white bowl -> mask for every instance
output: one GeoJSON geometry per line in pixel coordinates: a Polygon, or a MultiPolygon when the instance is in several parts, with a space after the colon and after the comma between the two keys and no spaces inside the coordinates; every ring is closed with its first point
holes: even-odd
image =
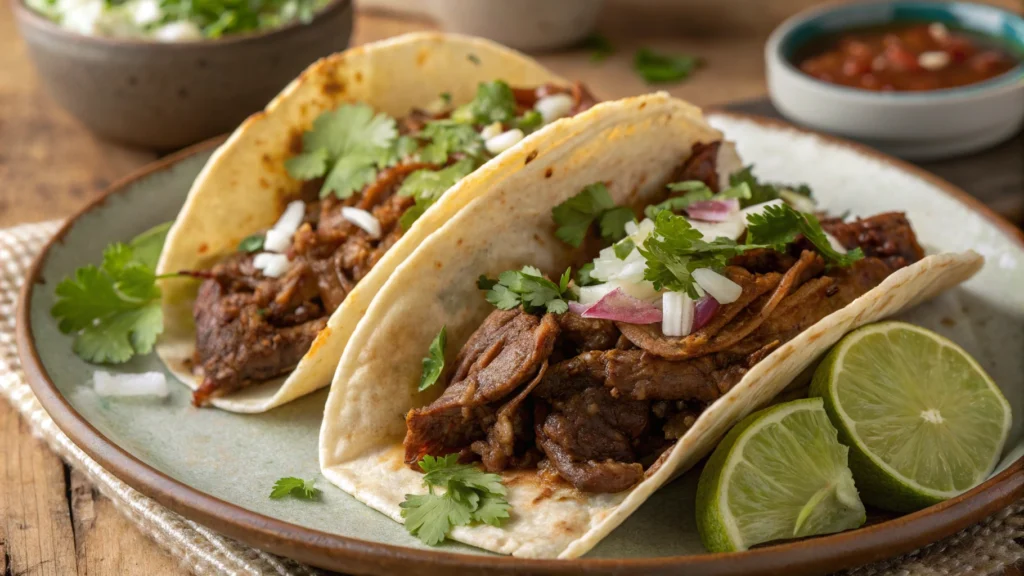
{"type": "Polygon", "coordinates": [[[827,7],[801,13],[787,20],[771,34],[765,49],[768,87],[772,102],[781,113],[796,123],[858,140],[888,153],[914,160],[936,159],[969,153],[995,145],[1016,134],[1024,123],[1024,63],[997,78],[965,87],[925,92],[876,92],[826,83],[803,73],[792,62],[793,53],[810,38],[850,28],[902,21],[935,21],[997,37],[1024,50],[1024,19],[994,7],[975,4],[959,3],[886,1],[827,7]]]}

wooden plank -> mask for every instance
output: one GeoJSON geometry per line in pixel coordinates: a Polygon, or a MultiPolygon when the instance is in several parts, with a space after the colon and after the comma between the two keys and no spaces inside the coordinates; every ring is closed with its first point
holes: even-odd
{"type": "Polygon", "coordinates": [[[152,152],[135,150],[101,140],[91,134],[79,123],[55,104],[45,92],[29,60],[26,46],[16,32],[11,10],[5,6],[0,12],[0,87],[0,186],[0,227],[17,223],[49,219],[67,215],[81,208],[113,181],[156,157],[152,152]]]}
{"type": "Polygon", "coordinates": [[[44,576],[63,576],[77,574],[77,564],[74,552],[74,536],[65,486],[64,467],[59,458],[49,451],[41,441],[33,437],[28,427],[9,404],[0,401],[0,537],[6,556],[5,574],[44,576]]]}
{"type": "Polygon", "coordinates": [[[76,554],[80,576],[118,576],[126,574],[138,574],[148,576],[176,576],[184,572],[173,558],[164,552],[117,511],[111,501],[95,492],[84,475],[76,470],[72,470],[70,476],[70,488],[73,524],[75,536],[76,554]]]}

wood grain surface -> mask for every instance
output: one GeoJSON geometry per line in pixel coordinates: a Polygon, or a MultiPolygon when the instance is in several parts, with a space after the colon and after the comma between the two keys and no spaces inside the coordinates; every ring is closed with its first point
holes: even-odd
{"type": "MultiPolygon", "coordinates": [[[[117,513],[110,501],[96,494],[78,473],[69,469],[32,434],[10,406],[0,401],[0,576],[88,575],[97,576],[131,574],[158,576],[185,573],[176,563],[117,513]]],[[[565,76],[585,81],[602,98],[614,98],[652,91],[630,69],[632,54],[640,46],[701,56],[706,64],[689,82],[659,88],[703,106],[764,97],[762,46],[772,28],[786,17],[813,4],[815,0],[687,0],[611,0],[601,18],[599,29],[613,41],[619,51],[602,64],[591,63],[587,52],[580,50],[538,55],[541,61],[565,76]]],[[[5,1],[0,11],[0,226],[64,217],[81,208],[112,182],[157,157],[151,151],[131,149],[96,138],[50,100],[34,72],[5,1]]],[[[363,43],[411,31],[433,28],[429,22],[405,20],[388,15],[359,13],[353,43],[363,43]]],[[[1023,191],[1014,188],[1017,175],[982,173],[977,178],[990,178],[1007,191],[990,202],[1006,214],[1020,217],[1023,191]]],[[[997,0],[992,3],[1020,11],[1019,0],[997,0]]]]}

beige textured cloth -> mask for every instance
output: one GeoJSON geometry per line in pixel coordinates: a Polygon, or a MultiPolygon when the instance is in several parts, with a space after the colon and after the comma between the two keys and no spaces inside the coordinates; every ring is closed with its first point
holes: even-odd
{"type": "MultiPolygon", "coordinates": [[[[17,355],[15,339],[15,314],[19,289],[32,259],[58,228],[59,222],[46,222],[0,230],[0,391],[28,422],[34,432],[73,467],[85,473],[95,487],[114,502],[118,510],[174,557],[180,558],[183,567],[198,575],[271,575],[292,576],[320,574],[318,570],[255,549],[218,534],[171,511],[129,487],[104,469],[81,450],[59,429],[39,404],[26,382],[17,355]]],[[[1002,574],[1003,567],[1024,559],[1024,503],[1018,503],[951,537],[899,558],[863,567],[846,573],[853,576],[897,575],[901,576],[978,575],[1002,574]]]]}

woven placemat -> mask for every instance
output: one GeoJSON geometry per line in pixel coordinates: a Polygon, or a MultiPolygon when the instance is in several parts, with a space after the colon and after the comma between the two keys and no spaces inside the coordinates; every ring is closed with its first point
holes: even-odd
{"type": "MultiPolygon", "coordinates": [[[[72,466],[85,474],[100,493],[112,500],[118,510],[172,556],[180,559],[183,567],[197,575],[270,575],[293,576],[323,574],[318,570],[250,547],[218,534],[167,509],[126,485],[99,465],[74,444],[54,423],[38,402],[27,384],[18,359],[14,334],[18,292],[31,261],[60,225],[57,221],[0,229],[0,392],[22,415],[35,433],[72,466]]],[[[846,574],[869,576],[888,574],[904,576],[976,575],[1002,574],[1003,568],[1024,558],[1024,501],[1018,503],[951,537],[899,558],[859,568],[846,574]]]]}

